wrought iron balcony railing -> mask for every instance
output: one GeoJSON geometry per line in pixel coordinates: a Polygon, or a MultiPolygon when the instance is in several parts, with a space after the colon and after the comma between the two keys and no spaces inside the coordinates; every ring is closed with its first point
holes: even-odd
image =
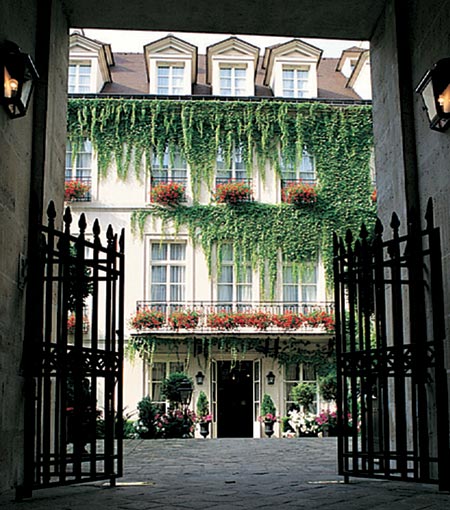
{"type": "Polygon", "coordinates": [[[130,328],[140,332],[152,331],[153,332],[186,331],[207,333],[230,331],[242,333],[277,332],[289,331],[289,333],[332,333],[334,329],[334,302],[308,302],[298,303],[276,302],[243,303],[217,302],[203,302],[199,301],[182,303],[147,301],[137,301],[136,312],[129,321],[130,328]]]}

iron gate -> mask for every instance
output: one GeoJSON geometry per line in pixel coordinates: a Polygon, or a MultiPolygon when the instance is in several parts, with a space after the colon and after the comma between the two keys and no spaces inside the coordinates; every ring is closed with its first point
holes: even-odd
{"type": "Polygon", "coordinates": [[[107,229],[105,246],[101,243],[99,222],[95,221],[92,234],[87,240],[85,215],[81,215],[78,223],[79,233],[73,236],[70,231],[72,220],[70,208],[66,209],[63,219],[64,231],[55,230],[55,208],[52,201],[47,209],[48,225],[41,228],[41,248],[36,258],[34,281],[36,301],[31,316],[27,317],[29,334],[24,351],[24,366],[26,385],[25,408],[25,446],[24,483],[17,491],[18,498],[31,496],[32,489],[104,479],[110,480],[111,484],[122,475],[122,370],[123,348],[124,250],[124,231],[118,240],[111,227],[107,229]]]}
{"type": "Polygon", "coordinates": [[[383,225],[377,221],[373,238],[369,239],[368,231],[362,226],[359,239],[354,242],[351,232],[347,233],[345,240],[334,237],[334,266],[336,313],[336,343],[338,375],[338,453],[339,473],[348,480],[349,476],[396,479],[439,484],[441,491],[450,489],[448,404],[447,383],[444,362],[443,340],[445,335],[439,229],[434,226],[431,198],[427,208],[425,229],[411,224],[407,235],[400,235],[400,221],[394,212],[391,223],[392,239],[383,241],[383,225]]]}

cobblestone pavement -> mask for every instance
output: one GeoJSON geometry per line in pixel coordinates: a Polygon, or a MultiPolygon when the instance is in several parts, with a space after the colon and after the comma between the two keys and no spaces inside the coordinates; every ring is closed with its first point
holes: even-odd
{"type": "Polygon", "coordinates": [[[436,486],[430,485],[361,479],[351,479],[349,484],[344,484],[342,478],[336,475],[336,438],[317,438],[273,439],[241,439],[129,440],[125,442],[125,474],[113,489],[102,482],[35,491],[32,499],[17,503],[11,501],[11,493],[0,496],[0,509],[17,510],[94,510],[207,509],[221,510],[240,509],[311,509],[324,508],[352,510],[411,510],[434,509],[450,510],[450,494],[439,493],[436,486]]]}

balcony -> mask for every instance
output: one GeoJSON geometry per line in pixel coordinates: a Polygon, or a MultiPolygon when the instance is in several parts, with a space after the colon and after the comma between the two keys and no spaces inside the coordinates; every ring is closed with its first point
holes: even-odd
{"type": "Polygon", "coordinates": [[[138,301],[136,305],[136,312],[130,320],[130,328],[141,333],[192,333],[213,334],[230,332],[244,334],[279,333],[300,334],[334,334],[334,302],[320,302],[290,303],[282,302],[236,303],[200,302],[178,303],[167,303],[148,301],[138,301]]]}

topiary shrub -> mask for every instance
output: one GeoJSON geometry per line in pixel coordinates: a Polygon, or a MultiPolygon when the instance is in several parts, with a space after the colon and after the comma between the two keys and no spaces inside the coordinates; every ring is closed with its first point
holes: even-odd
{"type": "Polygon", "coordinates": [[[137,405],[139,415],[139,419],[135,425],[135,430],[139,437],[145,439],[152,439],[157,437],[157,430],[155,427],[155,416],[161,412],[158,405],[152,402],[151,398],[149,396],[145,396],[137,405]]]}
{"type": "Polygon", "coordinates": [[[187,374],[183,372],[172,372],[163,382],[161,388],[162,396],[170,402],[170,406],[174,408],[179,407],[181,404],[180,387],[185,384],[190,384],[193,388],[193,382],[191,378],[187,376],[187,374]]]}
{"type": "Polygon", "coordinates": [[[316,396],[316,384],[307,382],[302,382],[292,388],[291,392],[291,396],[293,400],[297,401],[303,407],[305,412],[311,411],[312,405],[316,396]]]}

